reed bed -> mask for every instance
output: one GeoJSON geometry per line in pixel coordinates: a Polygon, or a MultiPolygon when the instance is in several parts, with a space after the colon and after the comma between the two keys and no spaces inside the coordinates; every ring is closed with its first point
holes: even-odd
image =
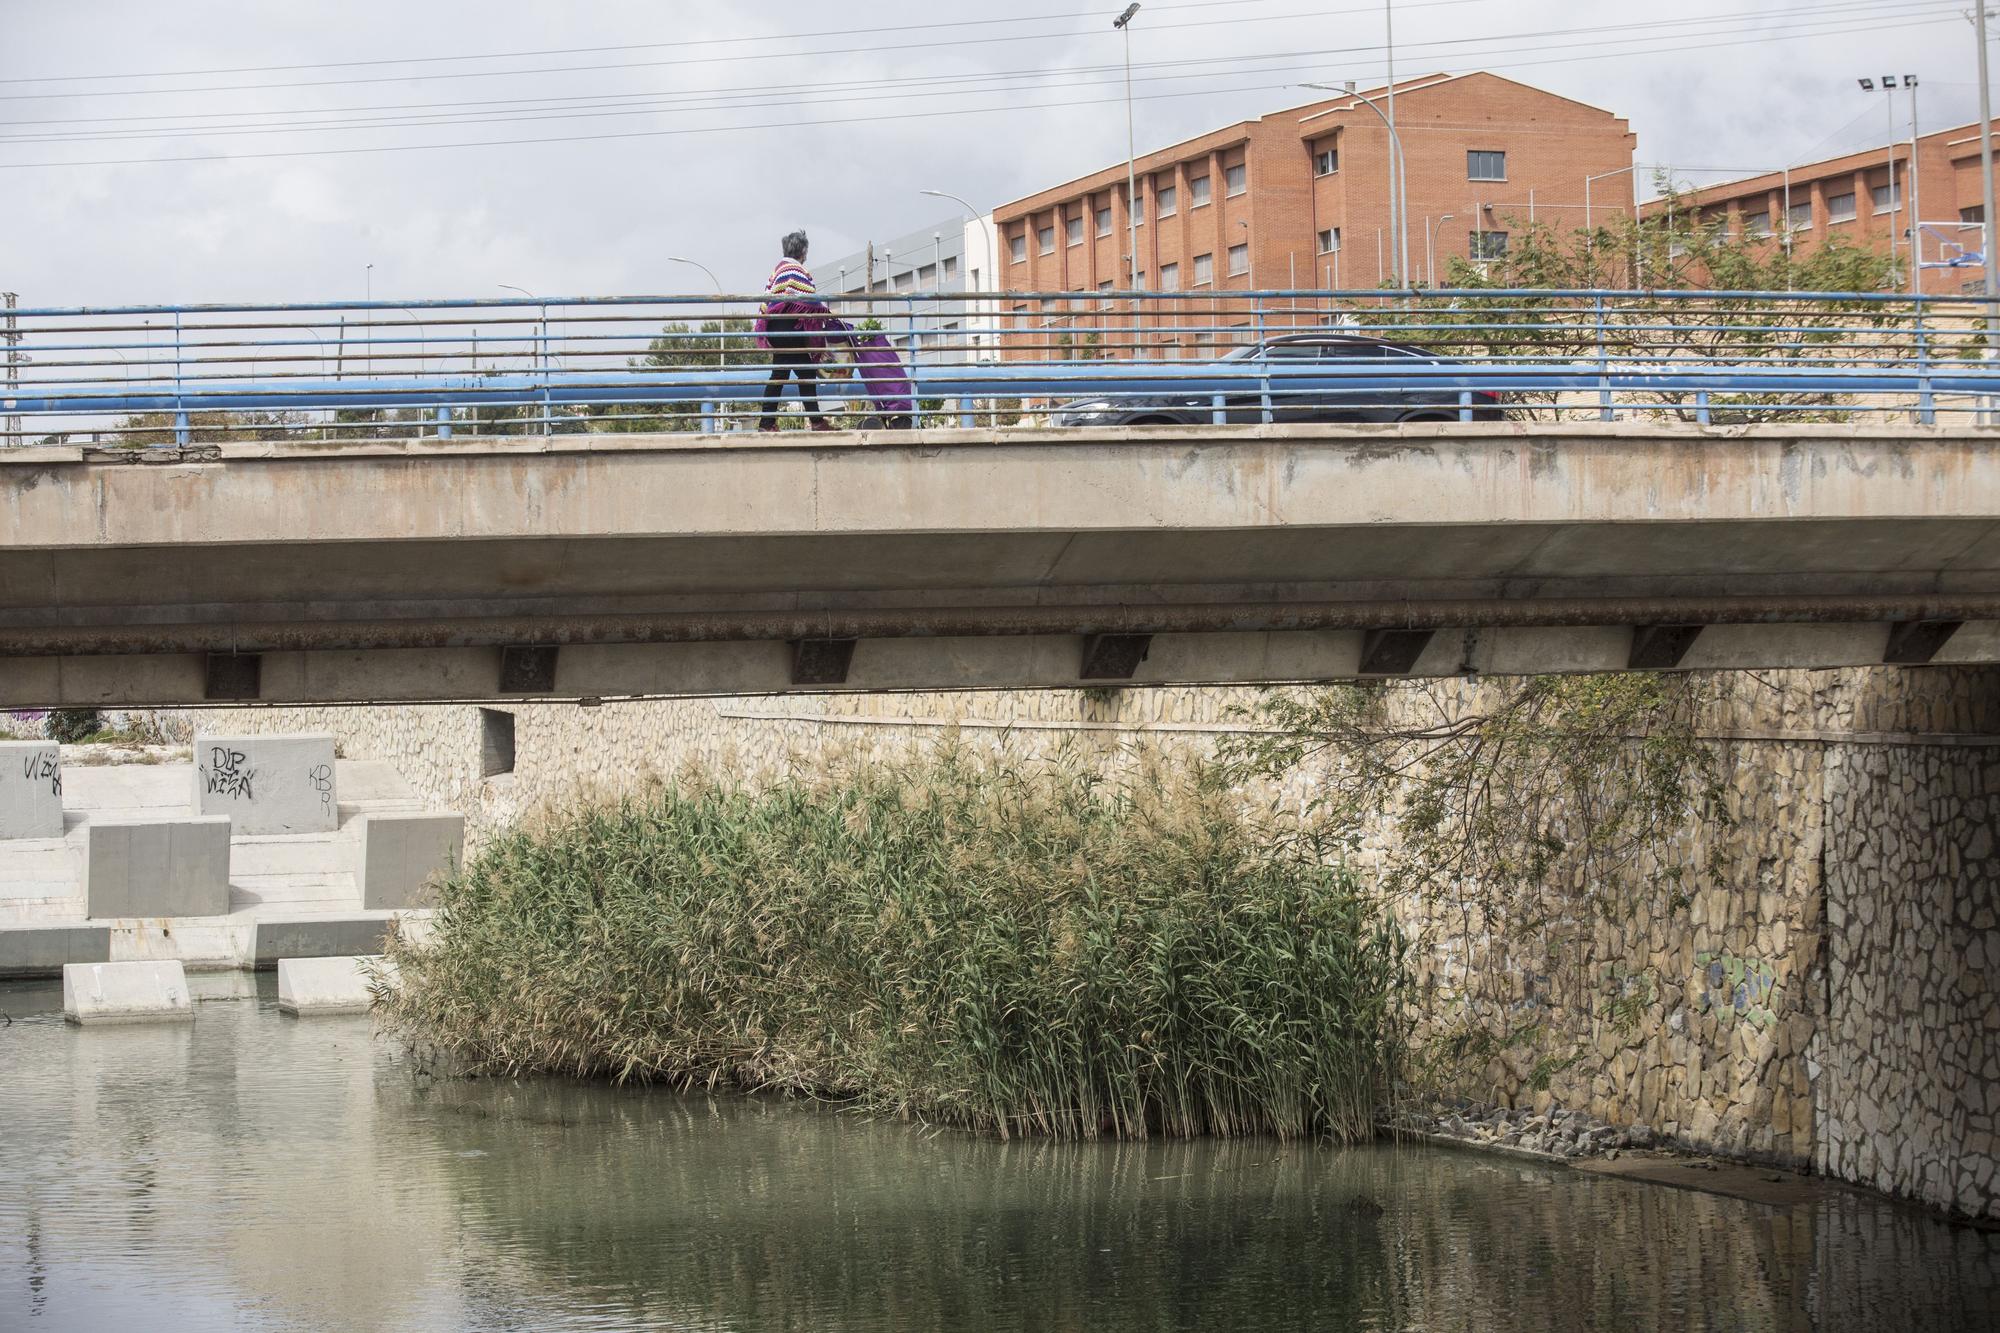
{"type": "Polygon", "coordinates": [[[1369,1135],[1393,1065],[1402,944],[1391,920],[1332,858],[1199,764],[1158,761],[1123,787],[1061,760],[1022,767],[949,748],[919,759],[855,763],[753,792],[689,777],[617,806],[586,810],[499,838],[444,887],[438,932],[423,948],[398,948],[401,988],[382,997],[390,1025],[476,1069],[772,1090],[851,1099],[869,1108],[986,1132],[1071,1138],[1265,1134],[1355,1139],[1369,1135]]]}

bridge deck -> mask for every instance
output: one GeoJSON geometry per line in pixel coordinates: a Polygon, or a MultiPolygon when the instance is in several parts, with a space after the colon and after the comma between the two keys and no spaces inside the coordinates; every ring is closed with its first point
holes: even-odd
{"type": "Polygon", "coordinates": [[[821,685],[890,688],[1187,680],[1322,679],[1378,670],[1429,672],[1841,664],[2000,660],[2000,460],[1983,430],[1800,425],[1717,428],[1512,423],[785,435],[602,435],[209,445],[180,450],[14,449],[0,455],[0,706],[194,701],[218,697],[209,654],[259,654],[255,697],[271,701],[751,692],[821,685]],[[499,663],[506,648],[559,646],[561,653],[519,656],[505,691],[499,663]],[[854,649],[801,657],[799,640],[861,640],[854,649]],[[1131,640],[1093,659],[1085,641],[1100,634],[1131,640]],[[1662,640],[1654,626],[1707,626],[1662,640]]]}

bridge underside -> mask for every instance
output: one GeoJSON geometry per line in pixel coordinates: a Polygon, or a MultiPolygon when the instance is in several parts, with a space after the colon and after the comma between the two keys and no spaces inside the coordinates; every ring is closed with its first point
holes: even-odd
{"type": "Polygon", "coordinates": [[[1175,428],[1047,434],[981,429],[910,436],[611,437],[209,446],[180,452],[29,448],[0,454],[0,707],[511,698],[1321,680],[1356,676],[2000,662],[2000,469],[1983,432],[1816,426],[1700,429],[1455,424],[1394,427],[1175,428]]]}

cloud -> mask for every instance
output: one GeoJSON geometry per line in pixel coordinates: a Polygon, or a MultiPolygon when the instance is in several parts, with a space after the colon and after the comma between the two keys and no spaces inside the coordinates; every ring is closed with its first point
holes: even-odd
{"type": "MultiPolygon", "coordinates": [[[[569,143],[174,164],[0,171],[0,282],[37,304],[354,298],[371,263],[378,296],[492,295],[500,282],[560,294],[686,290],[691,277],[664,256],[693,255],[738,289],[759,285],[784,231],[803,224],[826,255],[946,220],[950,211],[917,191],[944,188],[988,206],[1123,159],[1127,137],[1113,5],[1043,0],[1025,12],[1052,17],[1007,26],[992,6],[896,0],[840,11],[792,0],[749,7],[612,1],[563,7],[517,0],[352,0],[337,7],[226,0],[11,1],[0,78],[261,66],[661,42],[650,49],[421,67],[439,73],[652,62],[640,67],[416,81],[398,65],[218,75],[142,85],[274,84],[249,91],[0,101],[4,121],[285,109],[306,114],[359,106],[762,88],[761,106],[618,118],[49,145],[0,144],[0,162],[222,153],[699,129],[713,132],[569,143]],[[830,84],[1097,67],[999,93],[933,89],[907,100],[811,105],[830,84]],[[884,118],[783,130],[723,130],[729,124],[860,118],[884,118]],[[893,29],[849,39],[779,40],[846,27],[893,29]],[[865,47],[806,59],[764,60],[772,51],[865,47]]],[[[1890,70],[1924,75],[1927,124],[1969,114],[1973,49],[1963,23],[1911,26],[1907,1],[1753,4],[1751,0],[1692,0],[1664,16],[1590,0],[1397,0],[1402,73],[1485,66],[1619,112],[1639,131],[1641,161],[1756,166],[1795,159],[1852,121],[1851,139],[1881,138],[1853,77],[1890,70]],[[1807,20],[1835,27],[1840,12],[1856,15],[1849,34],[1741,46],[1667,29],[1636,36],[1562,34],[1564,30],[1715,14],[1753,39],[1807,20]],[[1610,41],[1653,54],[1605,58],[1610,41]]],[[[1148,4],[1131,39],[1136,63],[1290,52],[1289,70],[1141,85],[1135,110],[1140,151],[1300,100],[1293,83],[1381,73],[1379,9],[1368,0],[1148,4]]],[[[13,93],[139,84],[0,85],[13,93]]]]}

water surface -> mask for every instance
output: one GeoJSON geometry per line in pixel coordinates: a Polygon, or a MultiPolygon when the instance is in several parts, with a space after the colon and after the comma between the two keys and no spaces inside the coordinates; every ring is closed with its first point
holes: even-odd
{"type": "Polygon", "coordinates": [[[0,987],[0,1129],[0,1329],[555,1330],[1167,1329],[1568,1330],[1630,1328],[1778,1330],[1991,1329],[2000,1325],[2000,1239],[1853,1192],[1786,1209],[1458,1152],[1384,1147],[1342,1151],[1261,1141],[1156,1145],[999,1143],[774,1100],[688,1097],[547,1080],[438,1081],[421,1077],[365,1017],[298,1021],[278,1014],[268,979],[243,998],[202,1002],[194,1025],[77,1029],[60,1022],[58,987],[0,987]]]}

